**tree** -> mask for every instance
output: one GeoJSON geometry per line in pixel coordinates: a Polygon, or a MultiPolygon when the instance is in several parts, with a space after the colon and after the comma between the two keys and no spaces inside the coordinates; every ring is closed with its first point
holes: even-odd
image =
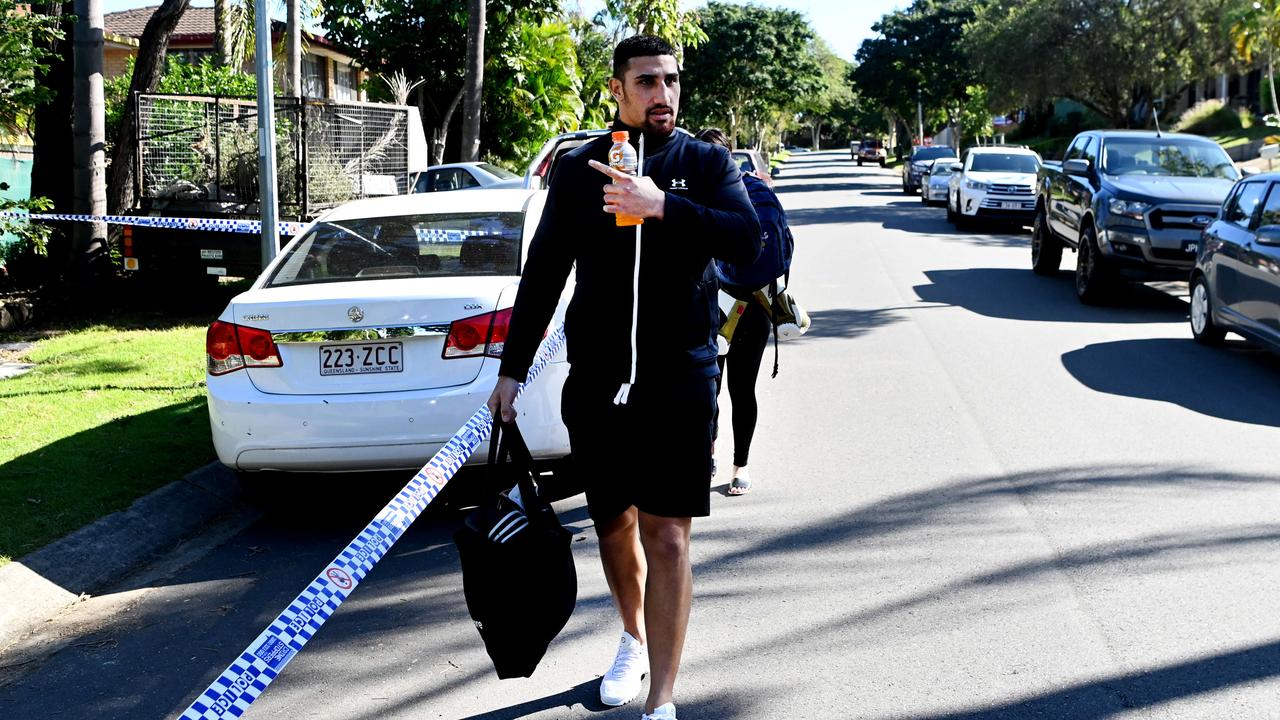
{"type": "MultiPolygon", "coordinates": [[[[103,52],[103,14],[100,0],[75,0],[75,11],[73,70],[74,74],[73,147],[73,207],[75,212],[95,216],[105,215],[107,210],[105,146],[105,123],[102,78],[103,52]]],[[[72,232],[73,244],[68,273],[78,281],[96,282],[110,274],[110,260],[106,244],[106,224],[101,222],[76,223],[72,232]]]]}
{"type": "Polygon", "coordinates": [[[605,26],[610,19],[614,22],[613,45],[622,39],[621,33],[651,35],[665,39],[676,48],[678,59],[683,59],[683,49],[690,47],[696,47],[707,40],[707,36],[700,24],[698,13],[691,11],[681,11],[680,0],[605,0],[605,8],[596,21],[605,26]]]}
{"type": "Polygon", "coordinates": [[[489,155],[516,169],[523,169],[546,140],[555,134],[578,129],[583,108],[580,100],[581,82],[575,63],[575,49],[569,28],[564,23],[546,22],[539,25],[528,24],[522,25],[520,34],[502,53],[492,56],[486,74],[483,132],[482,136],[489,155]]]}
{"type": "MultiPolygon", "coordinates": [[[[443,162],[455,111],[462,100],[466,33],[467,0],[385,0],[373,7],[364,0],[330,0],[324,4],[323,15],[328,38],[351,51],[362,65],[385,73],[400,70],[426,80],[417,90],[417,101],[425,126],[430,129],[433,163],[443,162]]],[[[493,69],[495,62],[522,41],[521,34],[528,26],[537,27],[557,15],[557,0],[489,0],[487,7],[486,40],[486,74],[493,69]]],[[[484,117],[500,117],[515,110],[509,107],[495,107],[486,112],[484,117]]]]}
{"type": "Polygon", "coordinates": [[[1258,0],[1249,4],[1232,9],[1227,16],[1228,31],[1237,54],[1246,64],[1252,64],[1256,56],[1261,55],[1266,58],[1266,71],[1271,104],[1271,114],[1276,117],[1276,123],[1280,125],[1280,105],[1277,101],[1275,86],[1274,55],[1277,47],[1280,43],[1280,0],[1258,0]]]}
{"type": "Polygon", "coordinates": [[[687,51],[682,78],[684,115],[695,124],[722,124],[736,147],[744,129],[751,131],[758,145],[761,141],[765,124],[775,112],[794,109],[797,99],[809,95],[821,87],[822,69],[807,48],[814,34],[802,15],[796,11],[710,2],[700,15],[708,38],[707,42],[687,51]]]}
{"type": "MultiPolygon", "coordinates": [[[[136,93],[154,92],[160,77],[169,39],[191,0],[164,0],[148,21],[141,36],[127,96],[131,97],[136,93]]],[[[136,149],[135,137],[138,120],[134,103],[126,102],[121,118],[119,133],[112,158],[107,200],[108,212],[115,213],[132,206],[134,199],[134,170],[133,155],[136,149]]]]}
{"type": "Polygon", "coordinates": [[[822,72],[822,79],[811,92],[802,98],[797,109],[803,122],[810,130],[813,150],[820,150],[822,128],[833,121],[843,110],[853,103],[854,97],[848,78],[850,67],[849,63],[836,55],[821,37],[816,37],[810,42],[808,51],[815,59],[822,72]]]}
{"type": "Polygon", "coordinates": [[[963,45],[998,107],[1031,106],[1062,97],[1077,101],[1121,127],[1147,123],[1152,99],[1171,97],[1185,90],[1190,80],[1206,76],[1230,60],[1233,48],[1221,31],[1228,9],[1239,0],[1097,0],[1085,3],[1074,0],[990,0],[975,7],[975,17],[966,29],[963,45]]]}
{"type": "Polygon", "coordinates": [[[466,57],[466,71],[464,79],[464,108],[461,143],[461,161],[478,161],[480,146],[480,127],[485,55],[486,0],[468,0],[468,11],[466,57]]]}
{"type": "Polygon", "coordinates": [[[891,126],[904,125],[914,128],[918,102],[931,117],[937,114],[958,134],[964,107],[971,107],[975,96],[986,97],[969,58],[965,55],[963,42],[977,4],[972,0],[916,0],[909,8],[884,15],[873,27],[877,37],[864,41],[857,52],[857,65],[851,76],[860,95],[879,103],[889,117],[891,126]]]}

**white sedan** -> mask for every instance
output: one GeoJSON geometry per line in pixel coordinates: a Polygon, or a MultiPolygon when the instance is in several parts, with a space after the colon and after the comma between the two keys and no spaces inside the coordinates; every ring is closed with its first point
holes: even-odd
{"type": "MultiPolygon", "coordinates": [[[[329,211],[292,240],[247,291],[234,298],[207,332],[209,411],[214,445],[220,461],[236,470],[336,471],[420,468],[487,399],[494,385],[525,252],[541,215],[545,192],[515,188],[477,193],[421,194],[357,201],[329,211]]],[[[569,455],[568,436],[560,418],[559,398],[568,367],[562,350],[518,402],[519,424],[535,458],[547,461],[569,455]]],[[[552,326],[560,323],[573,284],[570,280],[552,326]]],[[[485,461],[483,447],[472,456],[473,463],[485,461]]]]}

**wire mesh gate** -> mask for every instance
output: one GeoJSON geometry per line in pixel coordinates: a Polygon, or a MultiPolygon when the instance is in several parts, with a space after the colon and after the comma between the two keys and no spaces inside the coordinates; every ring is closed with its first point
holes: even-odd
{"type": "MultiPolygon", "coordinates": [[[[353,199],[379,195],[404,194],[408,189],[408,108],[402,106],[305,98],[275,98],[278,201],[282,216],[308,219],[325,210],[353,199]]],[[[207,203],[208,209],[234,214],[255,213],[259,199],[258,178],[257,108],[253,100],[207,96],[141,94],[137,96],[137,196],[152,205],[173,203],[207,203]]]]}

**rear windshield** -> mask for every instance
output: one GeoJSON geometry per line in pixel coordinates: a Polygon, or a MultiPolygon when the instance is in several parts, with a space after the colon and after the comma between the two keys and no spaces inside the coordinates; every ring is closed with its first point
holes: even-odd
{"type": "Polygon", "coordinates": [[[990,172],[1037,173],[1039,166],[1037,158],[1032,155],[1017,153],[975,153],[969,171],[990,172]]]}
{"type": "Polygon", "coordinates": [[[417,215],[365,218],[318,223],[290,248],[268,283],[268,287],[391,278],[518,275],[524,214],[491,212],[417,215]]]}
{"type": "Polygon", "coordinates": [[[747,153],[733,152],[732,157],[737,163],[741,171],[745,173],[752,173],[755,171],[754,162],[751,156],[747,153]]]}
{"type": "Polygon", "coordinates": [[[929,173],[934,176],[951,175],[950,165],[954,162],[954,158],[945,158],[931,163],[929,167],[929,173]]]}
{"type": "Polygon", "coordinates": [[[514,179],[521,177],[501,167],[488,163],[479,163],[477,167],[503,180],[514,179]]]}
{"type": "Polygon", "coordinates": [[[1111,175],[1145,175],[1220,178],[1235,180],[1239,177],[1234,165],[1220,146],[1213,142],[1181,138],[1121,138],[1106,140],[1102,161],[1102,172],[1111,175]]]}
{"type": "Polygon", "coordinates": [[[922,147],[915,150],[912,155],[912,160],[917,161],[924,161],[947,157],[955,157],[955,151],[949,147],[941,146],[939,147],[922,147]]]}

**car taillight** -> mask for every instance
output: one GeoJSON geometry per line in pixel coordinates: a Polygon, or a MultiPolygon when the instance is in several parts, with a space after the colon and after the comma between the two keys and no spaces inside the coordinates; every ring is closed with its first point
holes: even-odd
{"type": "Polygon", "coordinates": [[[269,331],[219,321],[215,321],[210,327],[206,336],[207,369],[210,375],[222,375],[247,367],[279,367],[283,365],[278,349],[269,331]]]}
{"type": "Polygon", "coordinates": [[[452,323],[442,353],[442,358],[449,359],[486,356],[501,358],[508,332],[512,308],[502,310],[457,320],[452,323]]]}

